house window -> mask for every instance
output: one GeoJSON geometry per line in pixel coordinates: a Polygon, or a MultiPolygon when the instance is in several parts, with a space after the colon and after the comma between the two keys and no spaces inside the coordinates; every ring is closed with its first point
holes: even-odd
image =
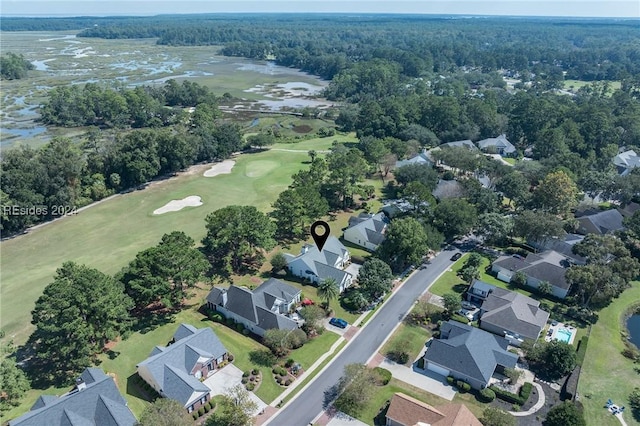
{"type": "Polygon", "coordinates": [[[212,363],[210,363],[207,365],[208,371],[209,371],[213,370],[213,366],[212,363]]]}
{"type": "Polygon", "coordinates": [[[188,407],[188,413],[192,413],[194,410],[194,406],[192,405],[188,407]]]}
{"type": "Polygon", "coordinates": [[[200,404],[205,404],[206,402],[206,396],[202,397],[200,401],[202,403],[200,404]]]}

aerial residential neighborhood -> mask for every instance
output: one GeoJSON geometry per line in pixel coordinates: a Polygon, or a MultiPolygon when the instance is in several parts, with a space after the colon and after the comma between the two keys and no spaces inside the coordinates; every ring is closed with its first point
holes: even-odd
{"type": "Polygon", "coordinates": [[[1,425],[228,426],[640,426],[640,112],[639,19],[623,3],[587,2],[569,13],[555,2],[501,2],[499,14],[486,2],[441,2],[446,14],[429,2],[377,2],[289,2],[185,2],[107,2],[39,2],[27,0],[3,4],[0,71],[2,85],[0,259],[0,420],[1,425]],[[50,3],[60,7],[49,17],[50,3]]]}

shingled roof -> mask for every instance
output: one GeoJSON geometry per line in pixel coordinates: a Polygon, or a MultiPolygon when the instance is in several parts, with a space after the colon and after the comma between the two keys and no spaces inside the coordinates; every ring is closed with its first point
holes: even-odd
{"type": "MultiPolygon", "coordinates": [[[[482,304],[481,324],[490,324],[494,326],[530,339],[534,340],[538,338],[540,332],[545,325],[549,317],[549,313],[539,308],[539,302],[522,294],[495,287],[494,287],[482,304]]],[[[471,285],[474,286],[478,283],[482,283],[485,288],[489,285],[480,281],[476,281],[471,285]]]]}
{"type": "Polygon", "coordinates": [[[248,320],[264,330],[275,328],[279,329],[292,330],[298,328],[298,324],[293,320],[278,313],[275,306],[282,301],[289,303],[302,291],[275,278],[271,278],[252,291],[246,288],[232,285],[227,289],[214,287],[207,296],[207,301],[213,304],[222,306],[229,311],[248,320]],[[222,295],[226,291],[227,300],[224,304],[222,295]]]}
{"type": "Polygon", "coordinates": [[[185,406],[198,399],[205,393],[209,393],[210,389],[191,374],[196,364],[223,357],[228,351],[210,327],[198,329],[188,324],[181,324],[174,335],[175,343],[166,347],[157,346],[151,353],[150,357],[137,365],[138,370],[146,369],[155,382],[160,386],[164,396],[178,401],[185,406]]]}
{"type": "Polygon", "coordinates": [[[497,336],[485,331],[454,321],[450,320],[441,326],[441,338],[433,340],[425,355],[425,361],[432,362],[446,368],[460,373],[487,384],[498,365],[510,368],[515,367],[518,356],[507,351],[508,342],[505,338],[497,336]]]}
{"type": "Polygon", "coordinates": [[[351,277],[351,274],[341,269],[334,267],[339,258],[345,258],[348,253],[346,247],[334,236],[330,236],[325,243],[322,252],[318,250],[317,246],[308,244],[303,247],[303,252],[296,257],[290,254],[285,254],[288,264],[298,261],[302,261],[310,273],[318,277],[320,281],[329,278],[335,279],[337,283],[342,283],[347,277],[351,277]]]}
{"type": "Polygon", "coordinates": [[[622,213],[615,209],[611,209],[592,214],[587,215],[577,218],[579,225],[578,229],[580,233],[587,234],[591,233],[600,235],[607,234],[624,229],[622,213]]]}
{"type": "Polygon", "coordinates": [[[392,398],[386,414],[386,417],[403,426],[425,425],[438,426],[483,426],[480,422],[467,407],[461,404],[448,404],[436,407],[430,405],[402,393],[395,393],[392,398]]]}
{"type": "Polygon", "coordinates": [[[127,402],[120,393],[112,377],[105,374],[101,369],[93,368],[88,368],[79,376],[86,387],[80,390],[81,386],[62,396],[43,395],[38,399],[29,412],[9,422],[9,426],[73,426],[77,425],[134,426],[137,421],[127,406],[127,402]]]}

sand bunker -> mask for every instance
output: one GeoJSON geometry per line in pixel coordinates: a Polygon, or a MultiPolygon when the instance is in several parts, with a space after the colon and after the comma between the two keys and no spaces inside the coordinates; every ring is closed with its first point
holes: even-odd
{"type": "Polygon", "coordinates": [[[214,177],[221,174],[230,174],[235,163],[235,160],[226,160],[222,162],[214,165],[208,170],[203,173],[204,177],[214,177]]]}
{"type": "Polygon", "coordinates": [[[170,212],[178,211],[186,207],[197,207],[203,205],[201,197],[197,196],[189,196],[185,198],[180,200],[172,200],[162,207],[158,209],[154,210],[153,214],[158,215],[170,212]]]}

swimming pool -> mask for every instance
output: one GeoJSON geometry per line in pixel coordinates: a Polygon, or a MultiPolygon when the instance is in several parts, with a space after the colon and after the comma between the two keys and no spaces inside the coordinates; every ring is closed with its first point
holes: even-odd
{"type": "Polygon", "coordinates": [[[571,331],[567,329],[561,328],[556,331],[555,339],[562,342],[569,343],[570,343],[572,337],[572,333],[571,331]]]}

